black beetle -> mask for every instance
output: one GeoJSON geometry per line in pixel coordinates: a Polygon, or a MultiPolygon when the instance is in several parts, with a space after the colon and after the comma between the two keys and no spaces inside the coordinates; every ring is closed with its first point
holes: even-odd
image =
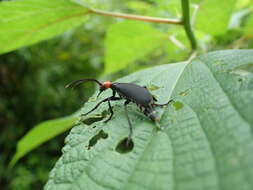
{"type": "Polygon", "coordinates": [[[127,105],[131,102],[136,103],[137,105],[144,114],[152,120],[154,121],[158,121],[159,119],[154,109],[157,106],[165,106],[174,100],[170,100],[166,103],[164,104],[160,104],[154,103],[158,101],[157,100],[148,90],[144,85],[144,87],[131,83],[120,83],[116,82],[112,83],[113,82],[107,81],[102,83],[95,79],[81,79],[72,82],[65,87],[68,88],[68,87],[72,88],[82,83],[92,81],[92,82],[96,82],[100,87],[100,91],[97,97],[105,90],[110,88],[111,90],[112,88],[112,96],[109,97],[102,100],[92,109],[88,112],[81,115],[85,116],[87,115],[96,109],[104,102],[108,102],[109,109],[110,113],[111,113],[109,117],[105,122],[109,121],[112,117],[114,113],[110,102],[125,99],[124,106],[126,116],[128,121],[129,127],[130,132],[127,141],[127,145],[128,145],[131,139],[132,133],[132,127],[128,114],[127,105]],[[116,94],[118,94],[118,97],[116,97],[116,94]]]}

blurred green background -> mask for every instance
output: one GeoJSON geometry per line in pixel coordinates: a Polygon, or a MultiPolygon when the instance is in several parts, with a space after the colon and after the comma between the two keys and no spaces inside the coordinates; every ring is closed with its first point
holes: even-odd
{"type": "MultiPolygon", "coordinates": [[[[21,159],[13,168],[7,167],[14,154],[17,142],[23,136],[35,125],[46,120],[69,115],[79,109],[92,93],[96,89],[94,85],[88,84],[74,90],[65,89],[64,86],[71,81],[81,78],[94,78],[110,80],[114,80],[129,73],[151,66],[181,61],[187,59],[190,51],[188,42],[182,29],[178,27],[165,25],[150,25],[180,41],[187,48],[180,48],[176,46],[167,46],[162,48],[159,46],[146,56],[134,61],[127,67],[111,74],[105,74],[105,41],[107,29],[111,26],[121,21],[117,19],[96,16],[94,15],[86,24],[52,39],[35,45],[0,55],[0,151],[0,185],[1,189],[41,189],[47,180],[49,172],[61,154],[61,148],[64,143],[64,138],[68,133],[68,131],[47,142],[21,159]]],[[[235,9],[230,18],[230,24],[226,31],[220,34],[208,35],[206,33],[197,31],[196,34],[200,47],[199,52],[202,53],[214,50],[223,49],[253,48],[253,39],[246,21],[252,17],[250,6],[250,1],[243,0],[235,9]]],[[[140,0],[138,1],[112,1],[107,0],[100,8],[140,14],[149,15],[167,16],[179,14],[178,2],[170,1],[170,10],[165,11],[163,6],[167,5],[167,1],[140,0]]]]}

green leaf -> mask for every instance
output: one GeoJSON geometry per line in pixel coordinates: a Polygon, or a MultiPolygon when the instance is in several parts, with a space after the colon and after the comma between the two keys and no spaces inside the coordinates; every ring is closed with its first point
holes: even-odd
{"type": "Polygon", "coordinates": [[[37,125],[33,128],[20,140],[19,141],[17,146],[17,150],[10,163],[10,166],[13,166],[18,160],[31,151],[40,145],[58,135],[62,133],[73,126],[78,119],[76,116],[66,116],[68,117],[64,117],[46,121],[41,123],[37,125]]]}
{"type": "Polygon", "coordinates": [[[225,0],[227,1],[221,0],[206,0],[201,3],[199,11],[197,15],[196,24],[196,28],[201,31],[205,32],[209,34],[214,35],[224,34],[227,30],[230,18],[235,6],[236,2],[236,0],[225,0]]]}
{"type": "Polygon", "coordinates": [[[87,15],[87,9],[79,5],[68,0],[23,0],[19,1],[0,2],[0,53],[3,53],[11,51],[21,47],[33,44],[60,34],[79,25],[84,22],[87,15]]]}
{"type": "MultiPolygon", "coordinates": [[[[51,172],[48,183],[44,186],[46,190],[69,189],[103,190],[108,189],[132,190],[136,189],[183,190],[211,189],[216,190],[236,190],[240,189],[249,190],[253,189],[253,101],[253,50],[230,50],[210,53],[196,58],[190,63],[184,62],[158,66],[132,74],[118,81],[133,82],[147,86],[154,85],[159,88],[151,92],[157,97],[159,103],[163,103],[173,98],[175,102],[164,108],[156,108],[161,117],[159,129],[151,120],[141,113],[135,104],[129,104],[129,116],[133,126],[133,150],[122,147],[121,141],[128,136],[128,124],[124,112],[123,101],[114,102],[114,116],[108,123],[96,122],[89,126],[81,124],[73,128],[66,139],[66,144],[63,150],[63,154],[51,172]]],[[[90,110],[99,100],[90,102],[83,108],[84,112],[90,110]]],[[[101,113],[109,108],[106,103],[93,114],[101,113]]],[[[103,98],[112,93],[107,92],[103,98]]]]}
{"type": "Polygon", "coordinates": [[[106,50],[105,55],[105,73],[110,73],[115,72],[125,67],[130,63],[142,58],[156,48],[160,46],[166,38],[166,35],[153,28],[145,23],[133,21],[126,21],[114,24],[108,29],[105,41],[105,46],[106,50]]]}

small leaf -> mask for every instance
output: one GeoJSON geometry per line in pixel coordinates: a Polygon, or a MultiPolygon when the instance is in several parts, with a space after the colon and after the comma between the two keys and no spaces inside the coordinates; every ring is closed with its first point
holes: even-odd
{"type": "Polygon", "coordinates": [[[69,116],[67,117],[59,118],[43,122],[37,125],[33,128],[20,140],[19,141],[17,146],[17,150],[15,154],[10,163],[10,166],[12,166],[21,158],[29,152],[31,151],[43,143],[49,140],[65,131],[73,126],[77,120],[77,116],[69,116]]]}
{"type": "Polygon", "coordinates": [[[21,1],[12,1],[0,2],[0,53],[3,53],[11,51],[21,47],[33,44],[60,34],[81,24],[84,22],[87,15],[87,9],[79,5],[68,0],[23,0],[21,1]]]}
{"type": "Polygon", "coordinates": [[[206,0],[201,3],[198,14],[197,15],[196,24],[196,28],[201,31],[213,35],[217,35],[225,33],[228,27],[229,21],[234,8],[236,3],[236,0],[206,0]]]}
{"type": "Polygon", "coordinates": [[[110,73],[115,72],[125,67],[129,64],[137,60],[143,58],[147,54],[153,50],[161,45],[166,37],[166,35],[153,28],[146,23],[131,21],[125,21],[118,23],[114,24],[108,29],[105,42],[106,53],[105,56],[105,72],[110,73]]]}

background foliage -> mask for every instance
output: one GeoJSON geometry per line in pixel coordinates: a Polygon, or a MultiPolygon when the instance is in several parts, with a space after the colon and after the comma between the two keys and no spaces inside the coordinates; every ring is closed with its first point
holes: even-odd
{"type": "MultiPolygon", "coordinates": [[[[27,133],[32,127],[40,122],[50,119],[69,115],[77,110],[94,91],[94,86],[88,85],[74,91],[67,90],[63,87],[70,81],[83,77],[114,79],[134,71],[151,66],[180,61],[187,59],[190,46],[182,27],[163,24],[153,24],[102,17],[95,15],[78,17],[74,22],[61,23],[46,30],[38,30],[44,27],[43,23],[54,23],[54,19],[60,21],[65,11],[69,14],[79,14],[78,10],[82,12],[84,8],[73,2],[61,0],[63,10],[54,10],[54,1],[48,1],[44,0],[41,4],[33,0],[19,0],[19,5],[31,4],[35,6],[25,7],[22,11],[18,11],[18,6],[0,3],[0,58],[0,124],[1,128],[0,139],[1,152],[0,167],[0,184],[3,189],[41,189],[48,178],[48,173],[61,153],[60,150],[63,145],[63,140],[67,133],[63,134],[41,146],[22,159],[12,168],[7,167],[15,152],[15,147],[19,139],[27,133]],[[31,16],[26,20],[27,14],[40,14],[42,10],[45,15],[34,21],[31,16]],[[50,38],[73,26],[79,26],[54,38],[50,38]],[[49,38],[49,40],[27,47],[21,47],[49,38]],[[30,38],[31,28],[33,32],[40,31],[30,38]],[[48,8],[52,14],[47,14],[48,8]],[[22,40],[19,36],[26,36],[22,40]]],[[[230,4],[225,1],[203,0],[193,0],[191,8],[196,36],[198,40],[200,53],[221,49],[253,48],[253,16],[252,12],[253,6],[251,0],[230,0],[230,4]],[[197,10],[195,3],[200,5],[197,10]]],[[[86,0],[85,5],[101,9],[169,18],[181,16],[180,2],[176,0],[128,0],[120,1],[112,0],[90,1],[86,0]]]]}

